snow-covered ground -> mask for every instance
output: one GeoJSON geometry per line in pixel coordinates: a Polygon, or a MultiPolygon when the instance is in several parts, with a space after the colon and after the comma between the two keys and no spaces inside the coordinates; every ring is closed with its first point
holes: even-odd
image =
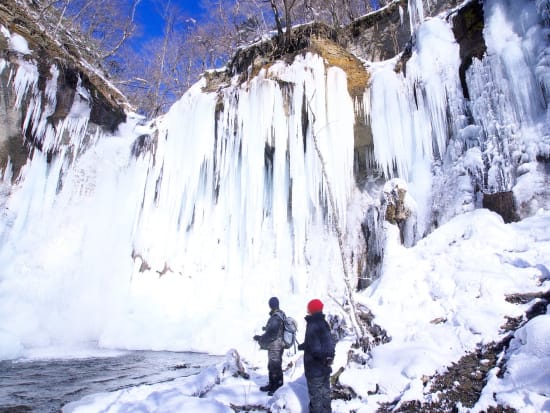
{"type": "MultiPolygon", "coordinates": [[[[438,229],[416,246],[408,249],[400,245],[396,227],[389,226],[388,253],[382,277],[365,291],[357,296],[357,300],[371,309],[375,315],[375,322],[387,331],[392,341],[374,348],[366,365],[348,364],[349,338],[338,342],[334,370],[345,368],[339,379],[341,384],[352,387],[359,398],[349,401],[333,400],[333,412],[376,412],[379,402],[438,399],[422,384],[425,378],[441,372],[479,345],[500,341],[507,333],[502,329],[508,317],[520,317],[533,302],[520,305],[506,301],[507,294],[547,292],[550,286],[550,211],[543,211],[519,223],[504,224],[499,216],[487,210],[481,209],[458,217],[438,229]]],[[[285,371],[285,385],[271,397],[259,391],[259,386],[267,383],[266,354],[258,349],[248,352],[237,349],[250,379],[234,374],[237,370],[235,352],[228,349],[227,361],[194,376],[164,384],[127,389],[112,393],[94,395],[66,406],[63,412],[119,412],[128,411],[153,412],[231,412],[231,406],[260,406],[273,412],[307,412],[308,397],[300,354],[289,350],[285,353],[285,364],[293,364],[285,371]]],[[[550,412],[550,313],[534,317],[516,332],[505,355],[506,369],[502,377],[497,376],[498,369],[491,372],[479,402],[472,408],[461,408],[462,412],[480,412],[497,403],[510,406],[522,412],[550,412]]],[[[220,331],[229,335],[249,335],[248,331],[220,331]]],[[[246,314],[245,318],[257,318],[259,314],[246,314]]],[[[303,330],[297,339],[303,340],[303,330]]]]}
{"type": "MultiPolygon", "coordinates": [[[[303,339],[305,305],[312,297],[322,298],[328,314],[344,317],[341,307],[348,295],[335,223],[345,232],[347,259],[367,247],[358,241],[367,208],[382,209],[379,193],[358,188],[353,174],[355,105],[346,91],[346,72],[309,53],[289,63],[277,62],[243,85],[236,79],[218,94],[203,93],[204,78],[164,115],[147,124],[132,116],[112,137],[100,131],[88,136],[90,93],[80,86],[68,117],[54,126],[47,121],[56,103],[57,67],[53,65],[44,91],[38,90],[38,70],[24,39],[0,28],[13,52],[22,55],[18,65],[0,59],[0,70],[9,72],[17,108],[26,102],[23,124],[54,156],[35,150],[14,183],[9,166],[0,172],[0,359],[13,359],[96,343],[100,348],[196,351],[230,355],[227,361],[192,378],[91,396],[67,406],[65,411],[227,412],[231,405],[255,405],[281,412],[307,412],[307,396],[300,355],[287,355],[286,385],[270,399],[257,388],[267,380],[266,356],[251,339],[266,322],[268,297],[278,295],[283,311],[299,320],[299,339],[303,339]],[[235,352],[241,356],[250,378],[234,377],[235,352]]],[[[424,381],[478,347],[501,339],[506,317],[520,317],[529,306],[507,302],[506,294],[547,292],[550,275],[548,176],[544,160],[550,156],[548,30],[537,13],[547,2],[489,0],[484,1],[486,58],[474,61],[465,76],[471,98],[465,100],[459,79],[460,52],[448,20],[436,18],[413,24],[418,29],[406,76],[394,71],[394,60],[370,65],[371,83],[363,96],[374,144],[371,162],[390,179],[395,174],[406,184],[412,216],[404,247],[396,227],[384,222],[378,238],[384,254],[380,278],[353,298],[369,309],[392,340],[371,350],[366,364],[347,363],[352,335],[339,342],[334,368],[346,367],[339,380],[360,397],[332,403],[335,412],[375,412],[380,402],[436,399],[424,381]],[[521,210],[522,222],[505,225],[497,214],[479,208],[483,192],[512,191],[521,210]],[[435,220],[440,227],[423,239],[435,220]]],[[[549,411],[548,315],[541,315],[520,328],[505,355],[507,369],[502,375],[493,370],[474,412],[500,402],[524,412],[549,411]]],[[[421,2],[412,2],[421,16],[421,2]]]]}

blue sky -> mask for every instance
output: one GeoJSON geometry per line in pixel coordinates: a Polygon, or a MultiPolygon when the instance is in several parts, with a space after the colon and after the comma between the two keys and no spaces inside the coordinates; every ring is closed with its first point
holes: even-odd
{"type": "MultiPolygon", "coordinates": [[[[159,13],[162,7],[169,1],[182,9],[184,13],[191,17],[199,17],[202,11],[200,5],[200,0],[141,0],[137,12],[137,21],[142,27],[142,33],[141,37],[144,39],[162,35],[162,25],[163,23],[159,13]]],[[[369,0],[374,9],[379,9],[379,0],[369,0]]]]}
{"type": "MultiPolygon", "coordinates": [[[[163,22],[160,13],[162,7],[166,4],[168,0],[142,0],[138,6],[137,15],[137,21],[142,27],[142,37],[145,38],[158,36],[162,36],[162,26],[163,22]]],[[[184,12],[190,16],[197,17],[200,15],[201,11],[198,0],[172,0],[171,3],[176,5],[181,8],[184,12]]]]}

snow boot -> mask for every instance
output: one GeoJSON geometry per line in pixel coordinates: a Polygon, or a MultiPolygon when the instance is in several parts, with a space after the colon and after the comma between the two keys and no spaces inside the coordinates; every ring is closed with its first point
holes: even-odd
{"type": "Polygon", "coordinates": [[[271,396],[273,395],[275,391],[283,385],[283,379],[282,377],[278,377],[272,382],[273,384],[268,392],[268,395],[271,396]]]}

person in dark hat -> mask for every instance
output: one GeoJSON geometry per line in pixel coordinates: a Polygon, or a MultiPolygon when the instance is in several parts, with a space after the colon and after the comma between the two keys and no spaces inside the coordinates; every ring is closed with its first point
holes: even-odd
{"type": "Polygon", "coordinates": [[[335,352],[335,346],[334,341],[331,335],[330,328],[323,313],[323,303],[318,299],[313,299],[307,304],[306,329],[304,342],[298,346],[298,349],[304,351],[304,368],[310,401],[309,408],[309,413],[331,413],[330,381],[331,367],[335,352]]]}
{"type": "Polygon", "coordinates": [[[283,321],[285,318],[285,314],[279,307],[279,301],[277,297],[271,297],[268,302],[270,310],[269,317],[265,327],[263,327],[264,333],[261,335],[256,335],[252,338],[259,343],[260,348],[268,351],[268,367],[269,383],[259,388],[262,391],[266,391],[271,396],[277,389],[283,385],[282,358],[284,347],[282,336],[283,332],[283,321]]]}

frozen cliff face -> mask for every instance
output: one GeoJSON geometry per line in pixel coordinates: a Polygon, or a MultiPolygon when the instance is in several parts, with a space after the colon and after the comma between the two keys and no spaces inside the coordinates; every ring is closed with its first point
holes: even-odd
{"type": "Polygon", "coordinates": [[[0,133],[0,166],[5,176],[9,175],[13,179],[17,178],[22,167],[27,161],[34,148],[51,155],[68,149],[73,157],[79,152],[83,143],[90,144],[104,132],[112,131],[125,117],[123,110],[106,102],[84,74],[73,68],[59,65],[52,59],[35,57],[26,40],[18,34],[9,32],[3,25],[0,43],[5,42],[6,48],[0,61],[0,92],[2,99],[0,106],[0,117],[3,127],[0,133]]]}
{"type": "MultiPolygon", "coordinates": [[[[456,29],[470,4],[426,20],[422,13],[426,6],[411,2],[417,16],[406,53],[380,62],[363,61],[367,87],[350,94],[350,73],[317,53],[302,53],[287,61],[261,63],[245,73],[231,73],[214,85],[203,78],[164,115],[143,126],[134,119],[119,125],[113,106],[97,105],[97,95],[78,71],[66,72],[54,65],[33,65],[32,46],[13,39],[1,64],[6,99],[1,114],[9,126],[1,147],[9,148],[17,130],[24,132],[26,145],[3,152],[0,228],[0,297],[0,332],[12,348],[89,339],[107,346],[211,350],[220,312],[231,329],[242,330],[240,314],[265,307],[265,297],[284,296],[286,309],[299,315],[310,296],[345,302],[347,284],[363,288],[381,273],[384,255],[387,203],[383,187],[398,184],[406,211],[398,220],[403,243],[409,246],[452,217],[482,206],[486,193],[514,193],[520,217],[548,205],[548,37],[534,3],[489,0],[473,14],[473,31],[459,35],[456,29]]],[[[218,347],[231,346],[233,337],[219,337],[218,347]]]]}
{"type": "Polygon", "coordinates": [[[419,209],[415,216],[417,233],[408,235],[416,238],[455,215],[484,205],[484,196],[500,193],[513,193],[512,215],[516,212],[521,216],[532,214],[539,208],[548,206],[545,184],[548,154],[548,124],[547,73],[548,28],[533,2],[514,2],[486,1],[482,3],[468,1],[461,9],[424,22],[415,33],[412,52],[399,73],[394,73],[392,61],[372,64],[373,80],[365,98],[371,107],[368,121],[373,127],[373,158],[387,177],[398,176],[409,182],[409,190],[419,209]]]}
{"type": "MultiPolygon", "coordinates": [[[[326,288],[327,276],[338,271],[341,265],[331,222],[347,223],[347,209],[353,186],[353,103],[347,91],[345,74],[337,68],[327,68],[320,57],[309,54],[298,58],[290,65],[278,63],[261,72],[249,82],[226,87],[219,93],[202,93],[200,83],[187,93],[158,123],[157,143],[148,176],[134,244],[135,254],[151,268],[161,273],[165,267],[190,278],[190,285],[205,282],[205,278],[231,296],[247,294],[240,286],[261,284],[289,294],[305,291],[309,282],[315,281],[322,288],[326,288]],[[308,274],[306,268],[317,265],[320,244],[325,251],[323,276],[308,274]]],[[[189,288],[189,292],[196,295],[198,288],[189,288]]]]}
{"type": "MultiPolygon", "coordinates": [[[[101,75],[88,67],[77,56],[69,55],[62,46],[48,39],[39,23],[26,16],[20,3],[0,6],[0,132],[0,289],[2,321],[0,328],[1,354],[18,355],[23,346],[47,344],[55,337],[60,341],[86,334],[70,313],[77,301],[82,305],[88,299],[76,298],[75,291],[86,291],[89,299],[95,296],[82,278],[76,275],[79,268],[87,266],[94,276],[93,264],[99,256],[92,254],[90,260],[82,259],[83,235],[91,223],[88,210],[109,211],[108,203],[103,202],[106,210],[99,206],[102,202],[95,198],[96,207],[84,206],[87,195],[102,192],[96,186],[101,178],[102,161],[115,164],[116,156],[98,156],[94,148],[125,119],[124,98],[104,80],[97,84],[101,75]]],[[[96,226],[97,230],[107,234],[105,227],[96,226]]],[[[86,315],[77,310],[81,321],[86,315]]]]}
{"type": "Polygon", "coordinates": [[[76,156],[83,141],[93,141],[92,135],[105,131],[112,132],[125,118],[124,111],[128,106],[124,97],[103,76],[100,71],[93,69],[84,58],[86,52],[75,47],[76,38],[62,28],[57,31],[59,41],[49,35],[52,29],[41,17],[33,2],[14,1],[0,6],[0,93],[2,97],[0,105],[0,117],[3,127],[0,133],[0,168],[5,176],[9,175],[11,179],[17,179],[33,150],[37,149],[50,157],[64,148],[69,148],[72,157],[76,156]]]}
{"type": "Polygon", "coordinates": [[[548,161],[550,153],[550,137],[548,133],[548,100],[546,96],[544,80],[548,73],[544,63],[548,48],[548,27],[544,25],[533,2],[518,2],[508,6],[495,1],[489,1],[484,3],[484,12],[487,17],[483,33],[487,47],[487,53],[482,60],[475,59],[467,74],[470,98],[468,105],[471,123],[480,129],[468,138],[469,142],[477,142],[485,165],[482,189],[485,194],[513,191],[519,216],[531,215],[539,208],[548,208],[546,181],[548,180],[544,166],[548,161]]]}
{"type": "Polygon", "coordinates": [[[112,132],[93,123],[94,93],[77,77],[72,100],[61,94],[63,71],[52,64],[47,70],[16,53],[2,66],[9,81],[4,89],[10,99],[5,109],[16,116],[13,130],[25,135],[24,156],[18,176],[13,173],[12,152],[8,152],[5,161],[0,236],[0,295],[2,299],[0,335],[12,354],[29,347],[93,340],[109,346],[153,348],[212,349],[212,329],[208,327],[190,337],[191,326],[212,326],[222,307],[239,330],[242,311],[255,311],[263,305],[265,295],[278,294],[287,297],[286,307],[302,311],[304,296],[330,290],[341,296],[341,258],[331,222],[346,226],[348,203],[353,189],[353,103],[347,91],[345,74],[337,68],[327,68],[321,58],[311,54],[297,59],[292,65],[277,63],[245,84],[236,81],[217,93],[204,93],[200,82],[167,113],[148,126],[136,127],[132,119],[112,132]],[[153,333],[160,328],[167,336],[153,333]]]}
{"type": "MultiPolygon", "coordinates": [[[[29,42],[16,32],[11,32],[4,26],[0,24],[0,44],[2,48],[0,58],[0,118],[2,124],[0,131],[0,205],[6,205],[9,195],[17,188],[37,193],[21,202],[17,208],[6,208],[5,216],[16,217],[22,211],[32,209],[30,204],[51,204],[63,186],[65,174],[75,160],[102,137],[112,131],[126,116],[121,107],[109,104],[85,74],[67,64],[61,66],[53,56],[45,56],[40,50],[43,45],[29,42]],[[44,188],[33,179],[31,170],[40,170],[50,182],[44,188]],[[44,195],[43,200],[38,194],[44,195]]],[[[9,224],[0,230],[0,234],[5,235],[11,230],[9,224]]]]}

